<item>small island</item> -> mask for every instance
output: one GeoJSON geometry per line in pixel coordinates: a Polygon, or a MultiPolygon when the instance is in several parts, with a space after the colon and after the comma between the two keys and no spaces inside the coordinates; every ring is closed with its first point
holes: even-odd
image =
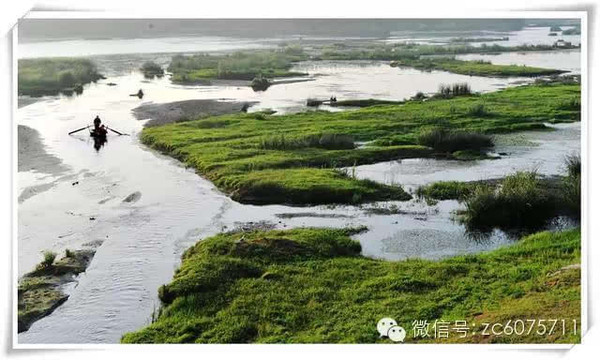
{"type": "Polygon", "coordinates": [[[294,62],[308,60],[307,56],[300,47],[293,47],[289,46],[282,49],[265,51],[241,52],[224,55],[210,55],[204,54],[188,56],[178,55],[173,57],[167,70],[173,74],[171,78],[172,82],[179,84],[202,84],[217,80],[239,82],[251,87],[257,91],[264,91],[269,87],[273,78],[294,77],[307,75],[304,73],[291,71],[294,62]]]}
{"type": "Polygon", "coordinates": [[[464,158],[467,150],[469,156],[487,151],[494,144],[488,134],[544,129],[544,122],[558,120],[566,122],[579,121],[581,114],[578,100],[580,85],[567,82],[553,85],[543,84],[517,87],[486,94],[472,94],[468,85],[462,84],[441,87],[439,92],[424,101],[420,99],[399,104],[368,107],[349,112],[312,112],[274,116],[260,113],[241,113],[146,128],[142,132],[141,141],[151,147],[172,156],[194,168],[234,200],[246,204],[277,204],[310,205],[338,203],[355,204],[384,200],[407,200],[412,197],[400,187],[355,178],[350,170],[344,171],[339,168],[399,159],[425,157],[464,158]],[[427,124],[444,120],[445,128],[437,129],[427,124]],[[521,105],[516,109],[506,105],[517,101],[521,105]],[[357,147],[355,142],[369,142],[368,146],[357,147]],[[492,117],[495,121],[481,121],[492,117]]]}
{"type": "Polygon", "coordinates": [[[62,289],[62,285],[75,281],[75,277],[86,270],[95,253],[95,249],[76,250],[74,251],[67,249],[63,257],[59,260],[55,261],[57,254],[46,250],[43,254],[43,259],[32,272],[26,274],[20,279],[18,289],[18,332],[22,332],[28,330],[32,323],[50,314],[67,300],[69,296],[62,289]]]}
{"type": "Polygon", "coordinates": [[[67,95],[78,94],[82,94],[84,85],[98,80],[104,78],[98,71],[96,66],[90,59],[76,58],[42,58],[38,59],[21,59],[18,63],[18,94],[35,97],[63,94],[67,95]]]}
{"type": "Polygon", "coordinates": [[[496,77],[533,77],[555,75],[561,74],[567,72],[562,70],[541,68],[519,65],[497,65],[490,62],[481,60],[467,61],[459,60],[452,58],[407,58],[391,62],[389,66],[396,67],[410,67],[422,70],[438,70],[447,71],[453,73],[473,76],[496,77]]]}

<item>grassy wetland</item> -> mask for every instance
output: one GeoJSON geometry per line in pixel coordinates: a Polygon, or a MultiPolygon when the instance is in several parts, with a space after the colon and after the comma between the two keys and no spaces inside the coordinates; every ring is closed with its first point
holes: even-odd
{"type": "Polygon", "coordinates": [[[176,83],[187,84],[202,83],[212,79],[231,80],[243,80],[250,81],[256,78],[270,78],[300,76],[305,74],[291,71],[292,63],[308,59],[307,55],[299,47],[286,47],[277,51],[265,51],[239,52],[223,55],[214,55],[204,54],[189,56],[174,56],[167,70],[173,74],[171,80],[176,83]]]}
{"type": "Polygon", "coordinates": [[[487,94],[443,97],[420,101],[409,101],[402,105],[384,105],[337,113],[318,111],[279,116],[260,113],[229,115],[145,129],[140,138],[145,144],[175,157],[193,168],[234,199],[243,203],[264,204],[287,204],[302,205],[332,203],[357,203],[388,199],[402,200],[411,198],[398,186],[385,185],[365,180],[356,180],[351,173],[339,172],[338,168],[378,162],[395,159],[438,156],[451,157],[459,151],[471,150],[480,151],[490,147],[493,143],[486,135],[527,130],[546,130],[544,122],[565,122],[578,121],[580,117],[579,99],[580,87],[577,83],[521,86],[487,94]],[[356,147],[351,142],[368,142],[366,146],[356,147]],[[436,139],[431,138],[432,131],[437,131],[436,139]]]}
{"type": "MultiPolygon", "coordinates": [[[[381,44],[373,43],[352,45],[344,44],[333,44],[320,47],[313,55],[315,59],[328,60],[381,60],[388,61],[408,59],[414,60],[424,56],[450,56],[464,54],[490,54],[508,52],[533,52],[554,51],[558,48],[554,45],[531,45],[503,46],[495,44],[491,45],[483,44],[477,47],[466,44],[432,45],[412,43],[413,42],[401,42],[393,44],[381,44]]],[[[569,45],[561,48],[580,48],[576,45],[569,45]]]]}
{"type": "MultiPolygon", "coordinates": [[[[480,61],[464,61],[451,58],[453,55],[477,53],[494,53],[510,51],[542,51],[557,50],[552,46],[527,46],[503,47],[498,45],[475,47],[463,44],[439,45],[420,45],[409,43],[401,43],[396,45],[365,44],[350,46],[331,45],[317,46],[307,50],[296,44],[283,44],[276,50],[266,50],[240,51],[229,54],[211,54],[179,55],[173,56],[167,70],[170,74],[171,81],[177,84],[208,84],[215,80],[226,81],[244,81],[257,91],[264,91],[272,84],[272,79],[305,76],[305,73],[291,70],[296,62],[308,60],[379,60],[392,61],[391,66],[402,66],[425,70],[441,70],[453,73],[489,77],[534,77],[561,74],[561,70],[511,65],[497,65],[480,61]],[[442,55],[450,58],[426,58],[430,55],[442,55]]],[[[81,93],[84,85],[102,78],[95,65],[91,60],[83,58],[40,58],[40,59],[19,59],[19,95],[36,96],[81,93]]],[[[139,70],[148,78],[161,77],[165,73],[163,68],[150,60],[141,65],[139,70]]],[[[366,106],[366,102],[360,102],[357,106],[366,106]]]]}
{"type": "Polygon", "coordinates": [[[552,220],[560,216],[565,216],[575,220],[580,220],[581,190],[580,158],[576,156],[566,158],[567,175],[563,176],[543,177],[532,171],[522,171],[510,174],[503,178],[492,181],[467,182],[447,181],[437,182],[421,187],[417,190],[417,195],[428,200],[458,200],[465,205],[465,209],[459,212],[459,220],[464,223],[469,231],[491,231],[496,228],[503,229],[508,231],[515,230],[523,232],[532,232],[542,229],[552,220]]]}
{"type": "Polygon", "coordinates": [[[543,76],[556,75],[566,72],[561,70],[549,69],[519,65],[497,65],[484,61],[468,61],[458,60],[451,58],[421,58],[419,59],[405,59],[392,62],[391,66],[404,67],[412,67],[417,69],[430,71],[435,70],[447,71],[453,73],[475,76],[496,77],[536,77],[543,76]]]}
{"type": "Polygon", "coordinates": [[[380,338],[375,328],[376,321],[383,316],[392,317],[408,330],[405,342],[502,343],[578,343],[580,338],[579,333],[557,331],[550,335],[540,336],[532,332],[522,335],[493,335],[485,331],[485,324],[519,319],[552,318],[566,319],[570,330],[575,320],[579,327],[580,309],[580,231],[576,230],[555,233],[543,232],[523,238],[516,244],[485,253],[454,257],[439,261],[413,260],[394,262],[376,260],[360,256],[360,245],[349,237],[358,229],[293,229],[295,230],[222,234],[202,240],[186,251],[172,282],[160,288],[159,293],[163,306],[152,324],[138,331],[126,334],[121,342],[132,343],[382,343],[390,341],[380,338]],[[447,339],[412,337],[409,324],[416,319],[442,319],[451,323],[463,320],[475,325],[464,336],[454,333],[447,339]]]}
{"type": "Polygon", "coordinates": [[[18,94],[36,97],[47,95],[57,95],[61,93],[69,95],[75,93],[81,93],[85,84],[96,81],[102,78],[95,65],[91,60],[78,58],[53,58],[51,59],[21,59],[18,63],[18,94]]]}
{"type": "MultiPolygon", "coordinates": [[[[35,99],[18,109],[19,120],[39,133],[39,142],[68,169],[50,185],[47,176],[19,174],[19,284],[18,293],[19,343],[393,343],[376,331],[379,318],[391,317],[407,330],[407,343],[576,343],[580,341],[581,161],[575,154],[580,148],[581,82],[577,39],[549,38],[548,27],[511,32],[433,32],[421,45],[420,30],[413,41],[392,33],[378,37],[330,37],[266,36],[259,40],[186,36],[138,40],[115,38],[97,41],[107,46],[82,46],[81,40],[56,43],[59,50],[24,43],[22,55],[41,56],[84,54],[95,57],[75,65],[66,58],[31,60],[37,67],[19,66],[19,81],[39,94],[79,93],[88,78],[82,74],[101,71],[110,78],[88,86],[82,96],[35,99]],[[67,135],[69,130],[81,128],[90,110],[130,138],[110,133],[110,142],[94,150],[86,132],[67,135]],[[488,324],[530,325],[527,320],[558,321],[552,332],[493,333],[488,324]],[[465,335],[451,330],[447,339],[434,336],[434,322],[466,323],[465,335]],[[414,334],[414,320],[429,322],[429,337],[414,334]],[[485,43],[524,44],[534,32],[538,45],[499,46],[485,43]],[[143,88],[144,99],[128,95],[143,88]]],[[[21,138],[18,159],[36,171],[36,154],[21,156],[21,138]]],[[[156,19],[154,31],[164,29],[156,19]]]]}
{"type": "Polygon", "coordinates": [[[492,77],[534,77],[560,74],[565,71],[513,65],[497,65],[480,61],[461,61],[450,57],[454,55],[477,53],[494,53],[512,51],[545,51],[556,50],[556,47],[544,45],[504,47],[496,45],[475,47],[458,42],[450,45],[420,45],[409,43],[401,43],[392,45],[372,44],[364,44],[349,46],[344,44],[315,46],[308,51],[296,44],[283,44],[276,50],[241,51],[230,54],[219,55],[203,54],[187,56],[179,55],[173,57],[167,71],[172,73],[171,80],[178,84],[197,84],[208,83],[212,80],[235,80],[252,81],[252,87],[263,92],[270,84],[269,79],[302,76],[307,74],[290,70],[294,63],[307,60],[379,60],[392,61],[392,66],[405,66],[425,70],[441,70],[459,74],[492,77]],[[448,58],[423,58],[430,55],[438,55],[451,56],[448,58]]]}
{"type": "MultiPolygon", "coordinates": [[[[538,232],[550,219],[563,215],[578,219],[580,204],[580,160],[574,156],[566,159],[566,176],[543,179],[534,172],[518,172],[493,181],[470,183],[452,181],[430,184],[417,190],[417,196],[433,200],[457,199],[466,206],[459,216],[468,231],[518,228],[526,234],[513,244],[474,255],[455,256],[437,261],[413,259],[396,262],[382,261],[361,256],[361,245],[350,237],[366,229],[299,228],[288,230],[229,232],[206,238],[187,250],[172,281],[159,289],[160,309],[153,315],[151,325],[123,336],[122,343],[389,343],[376,332],[373,325],[381,317],[390,316],[407,329],[407,343],[579,343],[580,311],[580,229],[557,232],[538,232]],[[532,331],[522,335],[489,333],[489,324],[548,317],[562,319],[569,329],[541,336],[532,331]],[[410,329],[415,319],[469,324],[465,334],[452,333],[445,339],[417,336],[410,329]]],[[[473,94],[467,85],[441,86],[439,93],[425,99],[421,97],[398,104],[369,104],[362,109],[338,113],[314,112],[277,116],[262,113],[230,115],[143,130],[142,141],[187,163],[237,201],[253,203],[280,203],[302,205],[325,203],[357,203],[378,200],[383,192],[398,189],[397,197],[387,194],[387,200],[409,198],[398,185],[363,183],[360,191],[352,171],[341,172],[335,169],[391,159],[418,157],[475,158],[494,148],[494,135],[529,130],[552,131],[543,124],[580,120],[580,87],[577,83],[543,82],[485,94],[473,94]]]]}

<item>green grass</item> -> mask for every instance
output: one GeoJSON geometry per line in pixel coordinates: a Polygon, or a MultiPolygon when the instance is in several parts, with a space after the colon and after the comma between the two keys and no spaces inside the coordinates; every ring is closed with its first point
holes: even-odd
{"type": "Polygon", "coordinates": [[[577,218],[581,218],[581,160],[580,155],[569,155],[565,160],[567,171],[567,176],[563,179],[561,192],[563,205],[564,203],[567,209],[567,210],[577,218]]]}
{"type": "MultiPolygon", "coordinates": [[[[326,60],[381,60],[388,61],[410,59],[418,59],[422,56],[433,55],[440,55],[479,54],[509,52],[556,51],[557,47],[550,45],[531,45],[507,46],[482,44],[481,46],[472,46],[468,44],[433,45],[410,43],[382,44],[375,43],[350,45],[342,47],[332,46],[325,46],[319,49],[319,53],[315,57],[315,59],[326,60]]],[[[572,45],[568,48],[580,48],[576,45],[572,45]]]]}
{"type": "Polygon", "coordinates": [[[409,101],[402,105],[384,105],[337,113],[318,111],[287,115],[245,114],[228,115],[144,129],[140,138],[144,143],[180,160],[214,183],[218,188],[240,202],[265,204],[284,203],[301,205],[326,203],[321,194],[331,192],[336,203],[368,202],[395,193],[395,199],[407,199],[396,187],[362,181],[337,173],[332,169],[404,158],[429,157],[436,153],[433,149],[419,144],[419,136],[424,132],[441,127],[450,132],[491,134],[545,128],[544,121],[577,121],[581,115],[579,109],[565,107],[560,104],[580,99],[580,85],[552,85],[516,87],[493,93],[423,101],[409,101]],[[329,148],[310,141],[299,141],[300,145],[292,144],[298,139],[316,139],[323,134],[335,134],[342,139],[351,138],[355,141],[371,141],[368,146],[353,148],[329,148]],[[485,117],[470,109],[479,104],[485,104],[485,117]],[[276,144],[283,134],[282,146],[276,144]],[[261,194],[261,199],[256,198],[256,194],[261,194]],[[274,195],[269,197],[270,189],[274,195]],[[315,193],[302,194],[306,191],[315,193]]]}
{"type": "Polygon", "coordinates": [[[94,254],[93,250],[77,250],[79,251],[66,250],[64,257],[57,261],[55,253],[48,251],[43,252],[43,259],[33,271],[26,274],[19,280],[18,293],[18,332],[26,331],[30,327],[32,323],[49,314],[68,299],[68,295],[64,293],[61,286],[68,282],[73,281],[78,274],[85,271],[94,254]]]}
{"type": "Polygon", "coordinates": [[[462,200],[472,195],[478,186],[486,186],[486,185],[474,182],[444,181],[436,182],[417,188],[417,196],[427,199],[438,200],[462,200]]]}
{"type": "Polygon", "coordinates": [[[53,252],[49,251],[44,251],[43,254],[43,259],[41,263],[39,265],[40,268],[48,268],[52,266],[56,258],[57,254],[53,252]]]}
{"type": "Polygon", "coordinates": [[[498,65],[483,61],[476,60],[474,61],[466,61],[449,58],[426,58],[414,59],[408,58],[392,62],[392,66],[409,67],[424,70],[440,70],[460,74],[476,76],[493,77],[533,77],[555,75],[567,72],[562,70],[550,69],[526,66],[522,65],[498,65]]]}
{"type": "Polygon", "coordinates": [[[148,78],[161,77],[165,74],[163,69],[160,65],[150,61],[144,63],[140,69],[143,73],[145,78],[148,78]]]}
{"type": "Polygon", "coordinates": [[[284,135],[284,134],[271,136],[261,140],[260,147],[264,149],[277,150],[287,150],[309,148],[321,148],[331,150],[355,149],[354,141],[352,137],[344,134],[337,134],[325,133],[323,134],[317,134],[300,137],[292,137],[284,135]]]}
{"type": "Polygon", "coordinates": [[[383,317],[392,317],[407,330],[406,342],[529,343],[579,343],[580,335],[556,331],[550,336],[529,335],[481,336],[487,322],[502,322],[530,319],[565,319],[569,326],[574,318],[580,325],[580,268],[567,266],[580,263],[580,231],[575,230],[558,233],[544,232],[527,237],[514,244],[485,253],[452,257],[441,261],[411,260],[396,262],[376,260],[359,256],[360,245],[348,236],[355,231],[346,229],[293,229],[295,230],[222,234],[202,240],[186,251],[172,282],[160,288],[159,293],[163,306],[154,322],[141,330],[123,335],[123,343],[392,343],[386,339],[380,339],[376,329],[376,322],[383,317]],[[415,320],[427,320],[431,326],[435,320],[452,322],[465,320],[471,329],[463,339],[452,331],[449,339],[419,338],[413,336],[411,324],[415,320]]]}
{"type": "Polygon", "coordinates": [[[332,106],[336,106],[359,107],[368,107],[380,105],[394,105],[403,104],[405,101],[382,100],[378,99],[351,99],[349,100],[339,100],[330,104],[332,106]]]}
{"type": "Polygon", "coordinates": [[[229,195],[235,200],[246,203],[257,204],[294,204],[298,205],[313,204],[360,203],[369,201],[408,200],[412,197],[400,187],[385,185],[367,180],[357,180],[340,171],[329,169],[321,169],[299,168],[300,169],[268,170],[253,171],[246,174],[229,176],[226,184],[218,180],[214,182],[218,186],[231,186],[236,189],[229,195]]]}
{"type": "Polygon", "coordinates": [[[442,128],[437,128],[428,130],[420,134],[417,140],[420,145],[429,147],[439,152],[452,153],[462,150],[482,151],[485,149],[492,148],[494,144],[492,137],[488,135],[478,133],[460,132],[456,131],[452,132],[442,128]]]}
{"type": "Polygon", "coordinates": [[[465,43],[486,42],[504,41],[508,41],[509,37],[505,36],[506,37],[476,37],[468,38],[462,37],[449,39],[451,43],[465,43]]]}
{"type": "Polygon", "coordinates": [[[177,55],[172,58],[168,71],[172,72],[172,82],[185,84],[214,79],[243,80],[251,81],[256,78],[268,78],[285,77],[306,75],[302,73],[289,71],[294,62],[304,60],[308,58],[300,48],[292,47],[287,47],[282,49],[239,52],[226,55],[210,55],[206,54],[189,56],[177,55]]]}
{"type": "Polygon", "coordinates": [[[456,96],[460,96],[471,95],[472,93],[470,86],[466,83],[458,83],[450,85],[443,84],[439,86],[439,91],[433,96],[440,98],[451,98],[456,96]]]}
{"type": "Polygon", "coordinates": [[[511,65],[494,65],[479,61],[463,61],[451,59],[420,59],[425,55],[452,55],[474,53],[494,53],[512,51],[539,51],[556,50],[556,47],[545,45],[505,47],[496,45],[476,47],[464,44],[442,45],[422,45],[401,43],[392,45],[366,44],[346,46],[315,46],[310,57],[300,46],[288,46],[275,50],[242,51],[224,55],[210,55],[206,54],[186,56],[177,54],[172,59],[168,69],[172,74],[171,80],[176,83],[185,84],[204,83],[213,79],[240,80],[250,81],[263,78],[263,81],[255,81],[253,88],[261,92],[268,88],[268,79],[280,77],[302,76],[307,74],[295,72],[290,70],[295,62],[307,60],[381,60],[394,61],[394,64],[428,70],[442,70],[462,74],[499,77],[520,76],[535,76],[559,74],[563,71],[511,65]]]}
{"type": "Polygon", "coordinates": [[[96,81],[103,77],[98,72],[94,63],[88,59],[74,58],[41,58],[39,59],[21,59],[18,63],[18,94],[32,96],[57,95],[61,93],[69,95],[75,92],[79,93],[83,90],[82,86],[88,83],[96,81]]]}
{"type": "MultiPolygon", "coordinates": [[[[560,182],[544,181],[536,172],[517,172],[506,177],[496,186],[477,186],[473,188],[462,184],[463,190],[468,192],[462,198],[466,207],[462,220],[469,230],[490,230],[494,228],[526,230],[531,231],[543,228],[549,220],[559,215],[564,215],[580,218],[580,174],[568,175],[560,182]]],[[[460,188],[460,184],[455,187],[460,188]]]]}

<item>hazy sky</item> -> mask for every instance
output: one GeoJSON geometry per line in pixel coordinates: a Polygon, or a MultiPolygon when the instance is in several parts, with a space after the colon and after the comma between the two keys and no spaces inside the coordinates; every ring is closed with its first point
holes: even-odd
{"type": "Polygon", "coordinates": [[[246,20],[242,19],[228,20],[212,19],[208,20],[138,19],[65,19],[26,19],[19,22],[19,41],[24,42],[40,40],[69,39],[144,38],[178,36],[212,36],[255,37],[292,36],[377,37],[387,37],[393,32],[436,31],[465,31],[482,30],[511,31],[518,30],[527,25],[552,23],[573,24],[573,20],[489,19],[431,19],[427,20],[415,19],[398,20],[392,19],[367,20],[363,19],[330,19],[246,20]]]}

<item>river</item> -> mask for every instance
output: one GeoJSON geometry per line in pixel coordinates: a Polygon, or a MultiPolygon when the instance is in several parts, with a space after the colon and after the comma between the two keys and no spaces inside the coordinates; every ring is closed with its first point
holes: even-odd
{"type": "MultiPolygon", "coordinates": [[[[152,311],[158,307],[157,290],[160,285],[169,282],[184,250],[201,238],[251,222],[265,222],[280,229],[301,226],[368,226],[370,231],[357,235],[365,256],[393,260],[417,257],[431,259],[492,249],[513,241],[507,234],[497,231],[483,241],[473,241],[453,218],[453,212],[461,206],[450,200],[430,206],[418,201],[380,203],[361,206],[316,207],[254,206],[236,203],[217,190],[212,184],[178,162],[149,149],[138,141],[144,122],[134,119],[131,110],[144,103],[160,103],[200,98],[259,102],[250,111],[270,108],[282,113],[304,110],[307,97],[370,98],[403,99],[419,91],[434,92],[441,83],[468,82],[475,91],[492,91],[516,84],[520,79],[498,79],[394,68],[383,62],[308,62],[297,64],[294,70],[307,72],[311,81],[277,85],[257,94],[247,87],[229,86],[182,86],[170,84],[168,78],[149,80],[131,69],[139,55],[102,57],[108,78],[86,86],[82,95],[71,97],[47,97],[17,110],[17,123],[37,130],[48,153],[59,160],[59,164],[18,172],[18,271],[20,276],[40,262],[42,250],[62,252],[66,249],[78,249],[90,242],[101,244],[87,271],[80,276],[76,286],[69,289],[70,299],[50,315],[34,323],[28,331],[19,335],[19,343],[116,343],[125,332],[138,329],[149,322],[152,311]],[[86,133],[70,136],[67,132],[90,123],[97,113],[110,126],[131,136],[109,136],[108,143],[97,152],[86,133]],[[142,100],[128,95],[140,88],[147,94],[142,100]],[[372,208],[394,208],[395,214],[381,214],[372,208]],[[123,202],[133,192],[141,195],[137,201],[123,202]]],[[[579,148],[580,128],[576,125],[558,126],[555,132],[522,133],[523,142],[503,145],[502,151],[509,154],[502,159],[469,163],[418,159],[356,167],[358,177],[413,186],[441,179],[474,180],[496,177],[515,170],[531,168],[533,159],[541,164],[537,170],[548,175],[562,173],[558,160],[579,148]]]]}

